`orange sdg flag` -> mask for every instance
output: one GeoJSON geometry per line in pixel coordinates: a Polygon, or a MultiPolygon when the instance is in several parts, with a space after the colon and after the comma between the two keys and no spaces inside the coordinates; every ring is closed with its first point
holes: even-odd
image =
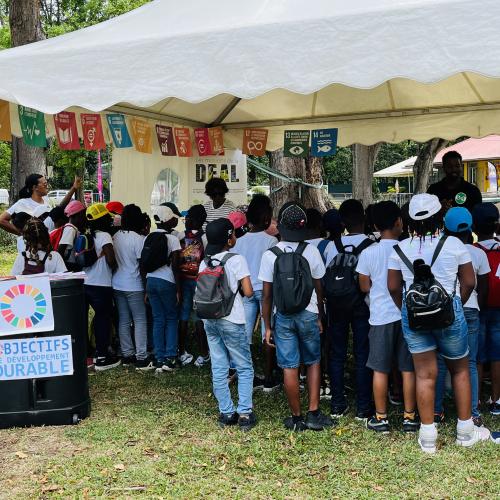
{"type": "Polygon", "coordinates": [[[243,154],[257,156],[261,156],[265,155],[268,135],[268,130],[264,129],[245,128],[243,134],[243,143],[242,150],[243,154]]]}
{"type": "Polygon", "coordinates": [[[0,99],[0,141],[11,141],[12,139],[10,120],[10,110],[9,103],[0,99]]]}
{"type": "Polygon", "coordinates": [[[174,134],[177,153],[179,157],[192,157],[192,146],[190,130],[189,128],[174,128],[174,134]]]}
{"type": "Polygon", "coordinates": [[[224,154],[223,132],[221,127],[214,127],[208,129],[209,139],[210,145],[212,152],[212,154],[216,155],[220,154],[224,154]]]}
{"type": "Polygon", "coordinates": [[[135,118],[131,120],[133,140],[135,148],[138,152],[152,154],[152,130],[150,124],[146,121],[135,118]]]}

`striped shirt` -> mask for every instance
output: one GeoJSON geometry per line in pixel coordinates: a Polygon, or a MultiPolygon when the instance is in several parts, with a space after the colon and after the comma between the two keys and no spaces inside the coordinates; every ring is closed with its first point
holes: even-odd
{"type": "Polygon", "coordinates": [[[227,218],[230,213],[236,210],[235,204],[231,200],[226,199],[220,207],[216,209],[214,208],[212,200],[208,201],[203,205],[206,211],[207,215],[206,223],[205,222],[204,228],[205,230],[206,225],[210,222],[219,218],[227,218]]]}

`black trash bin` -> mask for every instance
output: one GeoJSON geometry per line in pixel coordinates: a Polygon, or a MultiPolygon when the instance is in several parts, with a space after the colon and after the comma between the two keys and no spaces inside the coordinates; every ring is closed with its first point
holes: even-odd
{"type": "Polygon", "coordinates": [[[86,361],[87,346],[86,317],[83,279],[70,279],[59,281],[51,281],[51,289],[54,319],[54,331],[3,337],[7,339],[38,338],[71,335],[74,374],[70,376],[4,381],[0,381],[0,428],[37,425],[58,425],[75,424],[90,415],[90,402],[86,361]]]}

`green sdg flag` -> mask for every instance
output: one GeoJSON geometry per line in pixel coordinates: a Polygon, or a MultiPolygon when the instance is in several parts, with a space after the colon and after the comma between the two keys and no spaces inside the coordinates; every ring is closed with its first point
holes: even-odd
{"type": "Polygon", "coordinates": [[[286,130],[284,133],[284,157],[301,158],[306,158],[309,154],[309,146],[310,130],[286,130]]]}
{"type": "Polygon", "coordinates": [[[28,145],[38,147],[46,147],[47,145],[44,115],[43,113],[31,108],[20,105],[19,104],[18,109],[20,124],[22,131],[24,142],[28,145]]]}

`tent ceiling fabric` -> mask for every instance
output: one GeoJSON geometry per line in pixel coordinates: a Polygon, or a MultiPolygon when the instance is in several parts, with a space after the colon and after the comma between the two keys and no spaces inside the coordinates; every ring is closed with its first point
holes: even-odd
{"type": "Polygon", "coordinates": [[[228,142],[241,146],[241,128],[248,126],[270,127],[270,149],[282,146],[282,129],[318,126],[338,126],[340,145],[353,143],[396,142],[410,138],[422,141],[435,136],[454,138],[461,135],[481,136],[500,131],[500,31],[492,20],[500,18],[500,1],[491,0],[312,0],[305,5],[302,0],[256,0],[249,2],[190,0],[156,0],[134,11],[101,24],[52,39],[0,52],[0,98],[53,114],[73,106],[93,111],[115,109],[161,121],[192,125],[223,124],[228,142]]]}

